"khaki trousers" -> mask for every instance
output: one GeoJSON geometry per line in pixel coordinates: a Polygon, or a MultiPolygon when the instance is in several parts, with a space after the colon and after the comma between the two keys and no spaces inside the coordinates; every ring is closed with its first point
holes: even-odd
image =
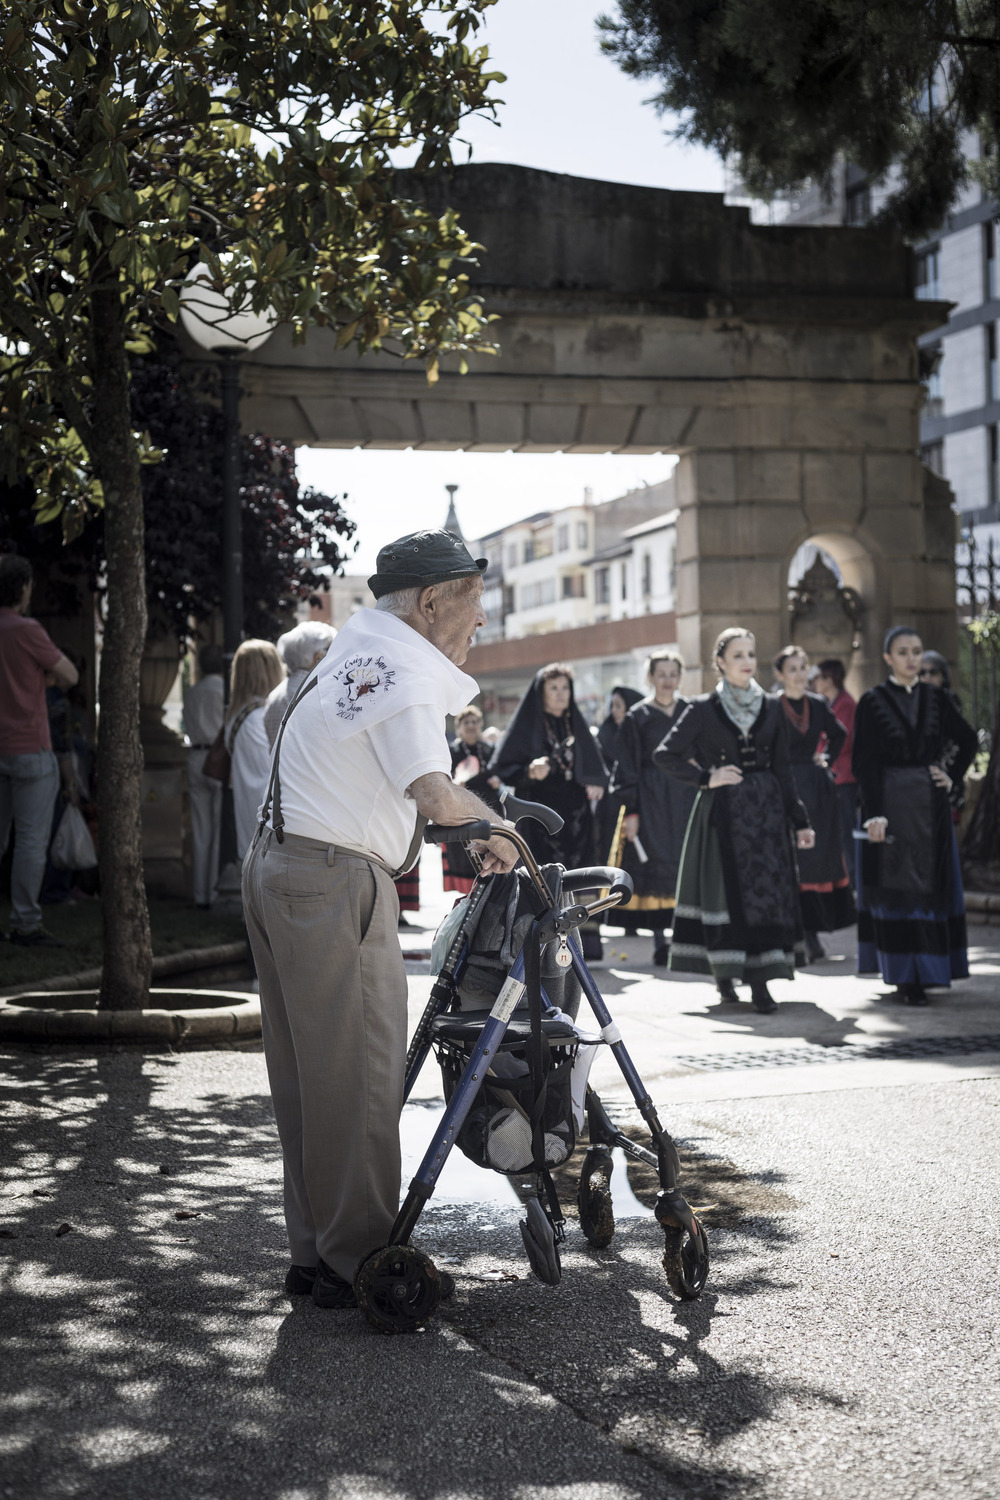
{"type": "Polygon", "coordinates": [[[398,903],[390,874],[370,862],[313,840],[286,834],[282,844],[267,830],[252,844],[243,866],[244,913],[259,980],[265,1057],[284,1162],[284,1208],[292,1263],[311,1267],[320,1257],[340,1276],[351,1281],[359,1263],[370,1250],[386,1242],[399,1205],[400,1169],[399,1121],[404,1080],[407,984],[397,933],[398,903]]]}

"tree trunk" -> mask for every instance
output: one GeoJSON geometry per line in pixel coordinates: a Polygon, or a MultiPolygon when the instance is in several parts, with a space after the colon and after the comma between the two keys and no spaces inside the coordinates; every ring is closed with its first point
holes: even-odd
{"type": "Polygon", "coordinates": [[[100,717],[97,760],[103,960],[100,1006],[105,1009],[140,1008],[147,1005],[152,971],[152,946],[143,870],[141,819],[140,667],[147,627],[143,515],[140,466],[131,430],[130,382],[123,305],[118,289],[96,290],[91,299],[96,467],[104,490],[107,604],[99,687],[100,717]]]}

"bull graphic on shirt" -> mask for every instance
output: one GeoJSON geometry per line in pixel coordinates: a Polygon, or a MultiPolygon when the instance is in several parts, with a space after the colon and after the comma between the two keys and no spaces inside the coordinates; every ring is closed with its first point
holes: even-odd
{"type": "Polygon", "coordinates": [[[350,720],[362,713],[366,703],[393,686],[396,673],[388,667],[384,657],[379,656],[357,656],[349,659],[335,675],[335,679],[343,689],[342,696],[337,699],[337,716],[350,720]]]}

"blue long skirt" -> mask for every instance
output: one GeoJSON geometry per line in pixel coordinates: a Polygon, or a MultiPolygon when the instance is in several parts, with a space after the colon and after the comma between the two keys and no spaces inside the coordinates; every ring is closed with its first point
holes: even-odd
{"type": "Polygon", "coordinates": [[[918,983],[926,987],[949,987],[953,979],[967,978],[969,974],[963,886],[956,841],[951,830],[951,892],[947,907],[903,911],[886,906],[863,906],[861,898],[861,844],[857,845],[858,933],[858,974],[880,974],[884,982],[896,986],[918,983]]]}

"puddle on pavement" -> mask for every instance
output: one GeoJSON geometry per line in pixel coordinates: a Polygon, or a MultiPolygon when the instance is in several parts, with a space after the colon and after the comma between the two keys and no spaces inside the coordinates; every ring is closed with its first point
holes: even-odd
{"type": "MultiPolygon", "coordinates": [[[[431,1202],[439,1204],[497,1205],[516,1208],[521,1204],[512,1183],[498,1173],[479,1168],[455,1147],[451,1152],[441,1174],[431,1202]]],[[[405,1105],[400,1122],[400,1133],[403,1165],[402,1178],[404,1190],[418,1168],[444,1112],[444,1104],[413,1104],[405,1105]]],[[[624,1153],[618,1149],[613,1152],[612,1194],[616,1221],[653,1217],[652,1209],[642,1204],[635,1196],[629,1184],[624,1153]]]]}

